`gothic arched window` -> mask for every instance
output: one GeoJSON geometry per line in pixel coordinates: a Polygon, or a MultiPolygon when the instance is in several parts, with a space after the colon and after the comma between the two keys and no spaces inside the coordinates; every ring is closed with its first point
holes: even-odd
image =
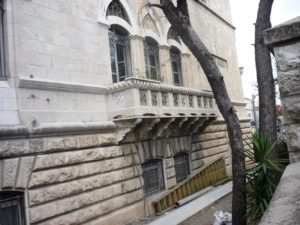
{"type": "Polygon", "coordinates": [[[109,30],[109,34],[108,32],[109,37],[110,53],[111,63],[112,77],[113,83],[119,82],[124,80],[125,78],[129,76],[129,72],[130,66],[129,67],[130,57],[130,47],[128,35],[128,32],[123,28],[121,26],[113,25],[109,30]]]}
{"type": "Polygon", "coordinates": [[[106,16],[115,16],[119,17],[123,19],[130,24],[130,22],[128,18],[128,16],[126,12],[121,3],[117,0],[113,0],[109,5],[107,11],[106,16]]]}
{"type": "Polygon", "coordinates": [[[159,56],[159,47],[157,42],[153,39],[149,37],[146,37],[144,44],[145,63],[146,71],[147,78],[155,80],[159,80],[160,79],[160,75],[159,56]]]}
{"type": "Polygon", "coordinates": [[[171,65],[172,69],[173,80],[173,84],[177,86],[181,86],[183,85],[182,78],[181,61],[181,55],[180,51],[176,48],[175,47],[171,47],[170,52],[171,65]]]}

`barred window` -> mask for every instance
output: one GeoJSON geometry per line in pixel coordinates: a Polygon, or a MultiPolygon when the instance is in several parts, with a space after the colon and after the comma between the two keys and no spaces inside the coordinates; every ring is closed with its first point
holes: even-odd
{"type": "Polygon", "coordinates": [[[5,67],[4,50],[4,22],[3,24],[4,15],[3,0],[0,0],[0,80],[4,80],[6,78],[5,75],[5,70],[4,65],[5,67]]]}
{"type": "Polygon", "coordinates": [[[171,64],[172,68],[173,80],[173,84],[177,86],[182,86],[183,84],[182,80],[181,63],[181,56],[180,52],[177,48],[173,47],[172,47],[170,51],[171,64]]]}
{"type": "Polygon", "coordinates": [[[24,199],[24,194],[21,192],[10,192],[2,191],[4,192],[0,192],[0,224],[7,225],[25,225],[25,220],[24,199]]]}
{"type": "Polygon", "coordinates": [[[144,190],[145,196],[150,196],[156,193],[163,191],[165,188],[164,182],[163,167],[163,163],[162,159],[152,159],[142,164],[143,173],[144,185],[144,190]]]}
{"type": "Polygon", "coordinates": [[[127,76],[128,77],[130,65],[129,63],[130,61],[130,46],[129,42],[128,33],[125,29],[119,26],[115,25],[113,25],[109,31],[108,35],[109,35],[110,54],[111,62],[112,77],[113,83],[119,82],[124,80],[127,76]]]}
{"type": "Polygon", "coordinates": [[[130,22],[128,18],[128,16],[126,12],[121,3],[117,0],[113,0],[109,5],[108,7],[106,16],[115,16],[119,17],[123,19],[130,24],[130,22]]]}
{"type": "Polygon", "coordinates": [[[159,80],[160,79],[160,75],[159,56],[159,50],[158,43],[153,39],[149,37],[146,37],[144,44],[145,63],[146,71],[147,78],[155,80],[159,80]]]}
{"type": "Polygon", "coordinates": [[[181,152],[183,153],[180,153],[175,156],[174,157],[175,166],[176,178],[177,183],[181,182],[182,181],[187,178],[190,173],[189,158],[189,154],[187,153],[181,152]]]}

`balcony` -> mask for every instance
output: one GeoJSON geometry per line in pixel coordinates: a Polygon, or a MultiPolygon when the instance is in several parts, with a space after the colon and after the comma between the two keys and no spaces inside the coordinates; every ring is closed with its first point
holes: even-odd
{"type": "Polygon", "coordinates": [[[120,141],[130,137],[130,134],[138,134],[138,139],[142,141],[144,137],[150,137],[153,139],[170,137],[175,136],[190,135],[198,133],[212,121],[216,119],[219,114],[212,92],[164,84],[157,81],[133,78],[128,78],[125,81],[110,85],[106,97],[107,102],[109,119],[114,121],[119,128],[119,139],[120,141]]]}

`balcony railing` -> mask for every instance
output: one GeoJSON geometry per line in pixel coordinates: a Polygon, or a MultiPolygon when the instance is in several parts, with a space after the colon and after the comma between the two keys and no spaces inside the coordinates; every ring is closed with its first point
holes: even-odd
{"type": "Polygon", "coordinates": [[[157,81],[133,78],[126,79],[128,80],[111,85],[108,89],[107,102],[110,119],[128,118],[148,116],[169,117],[179,117],[183,116],[190,117],[215,117],[219,114],[212,92],[163,84],[157,81]]]}

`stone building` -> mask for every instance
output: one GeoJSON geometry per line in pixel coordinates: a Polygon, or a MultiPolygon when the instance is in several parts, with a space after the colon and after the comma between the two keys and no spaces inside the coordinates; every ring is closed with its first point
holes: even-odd
{"type": "MultiPolygon", "coordinates": [[[[174,31],[160,10],[148,6],[147,0],[1,0],[0,83],[0,208],[2,224],[13,217],[15,224],[55,225],[80,224],[92,225],[101,224],[121,224],[153,214],[152,201],[198,170],[202,166],[214,159],[224,156],[229,176],[231,172],[231,160],[229,142],[224,121],[217,108],[207,80],[199,64],[174,31]]],[[[235,48],[234,27],[231,22],[229,0],[189,0],[188,4],[192,25],[213,55],[223,75],[232,101],[238,113],[244,134],[251,132],[245,106],[235,48]]]]}

